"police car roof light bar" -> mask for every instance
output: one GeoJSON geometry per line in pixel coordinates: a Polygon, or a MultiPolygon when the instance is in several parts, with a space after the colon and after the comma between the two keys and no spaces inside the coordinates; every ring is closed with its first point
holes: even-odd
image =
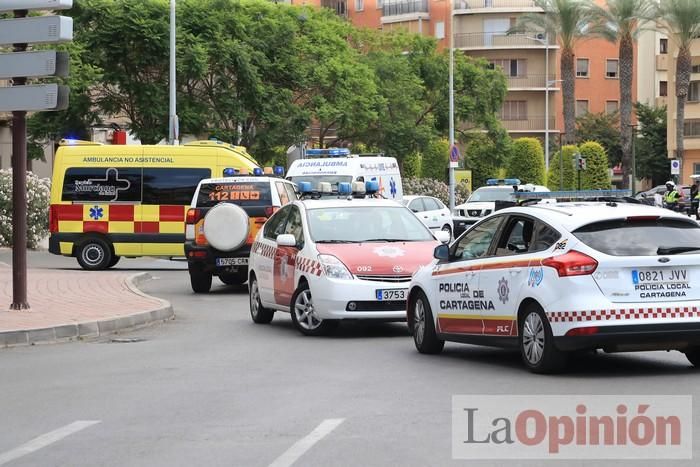
{"type": "Polygon", "coordinates": [[[486,184],[490,186],[495,186],[499,185],[510,186],[520,185],[521,184],[521,180],[516,178],[509,178],[507,179],[487,179],[486,184]]]}
{"type": "Polygon", "coordinates": [[[632,190],[582,190],[580,191],[563,191],[541,192],[514,192],[510,195],[518,199],[584,199],[607,198],[620,198],[632,196],[632,190]]]}
{"type": "Polygon", "coordinates": [[[273,170],[274,174],[274,175],[282,177],[283,175],[284,177],[284,167],[282,166],[275,166],[273,170]]]}
{"type": "Polygon", "coordinates": [[[352,185],[346,182],[342,182],[338,184],[338,194],[341,195],[348,195],[352,194],[352,185]]]}
{"type": "Polygon", "coordinates": [[[306,156],[321,157],[346,157],[350,155],[349,149],[345,148],[330,148],[326,149],[306,149],[306,156]]]}
{"type": "Polygon", "coordinates": [[[236,175],[236,169],[230,167],[228,168],[223,169],[223,175],[224,177],[228,177],[236,175]]]}
{"type": "Polygon", "coordinates": [[[263,174],[263,169],[257,167],[253,169],[253,175],[256,176],[262,176],[263,174]]]}

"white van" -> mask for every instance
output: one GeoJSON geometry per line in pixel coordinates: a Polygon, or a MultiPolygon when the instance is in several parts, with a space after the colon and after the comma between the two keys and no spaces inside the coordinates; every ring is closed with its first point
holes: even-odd
{"type": "Polygon", "coordinates": [[[294,160],[286,173],[286,178],[297,184],[301,182],[310,182],[313,189],[318,189],[321,182],[329,182],[334,192],[338,187],[338,183],[344,183],[376,181],[379,186],[379,192],[384,198],[399,201],[403,199],[402,183],[398,163],[394,157],[353,155],[346,149],[310,149],[306,151],[307,158],[294,160]]]}

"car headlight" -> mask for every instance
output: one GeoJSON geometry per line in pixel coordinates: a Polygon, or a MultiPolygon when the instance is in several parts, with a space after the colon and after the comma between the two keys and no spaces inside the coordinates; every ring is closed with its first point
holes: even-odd
{"type": "Polygon", "coordinates": [[[336,257],[332,255],[320,254],[318,258],[327,277],[335,279],[352,279],[352,275],[342,261],[341,261],[336,257]]]}

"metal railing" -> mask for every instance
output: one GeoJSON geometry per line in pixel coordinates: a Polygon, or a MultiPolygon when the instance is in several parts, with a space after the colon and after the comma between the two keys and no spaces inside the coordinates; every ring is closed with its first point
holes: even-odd
{"type": "MultiPolygon", "coordinates": [[[[533,131],[544,132],[545,128],[545,116],[530,116],[526,118],[518,120],[505,119],[501,119],[501,123],[504,129],[508,131],[533,131]]],[[[555,118],[551,116],[549,118],[549,130],[551,131],[555,129],[555,118]]]]}
{"type": "Polygon", "coordinates": [[[455,10],[483,9],[484,8],[535,8],[537,6],[533,0],[454,0],[453,5],[455,10]]]}
{"type": "MultiPolygon", "coordinates": [[[[534,31],[533,32],[510,34],[504,32],[482,33],[456,33],[454,37],[455,48],[479,48],[502,47],[545,47],[544,33],[534,31]]],[[[555,46],[556,42],[555,38],[549,38],[549,46],[555,46]]]]}
{"type": "Polygon", "coordinates": [[[397,1],[390,3],[386,3],[386,0],[382,8],[382,16],[394,16],[415,13],[429,13],[429,7],[428,0],[397,1]]]}
{"type": "MultiPolygon", "coordinates": [[[[543,74],[528,74],[521,76],[506,76],[508,88],[546,88],[546,76],[543,74]]],[[[549,88],[557,88],[559,83],[555,81],[555,76],[551,74],[548,78],[550,83],[549,88]]]]}

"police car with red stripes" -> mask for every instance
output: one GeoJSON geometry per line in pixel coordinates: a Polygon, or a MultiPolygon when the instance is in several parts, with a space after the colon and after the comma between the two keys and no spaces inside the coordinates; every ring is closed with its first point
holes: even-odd
{"type": "Polygon", "coordinates": [[[532,371],[543,373],[563,369],[571,351],[597,349],[612,352],[658,350],[677,350],[683,352],[694,366],[700,365],[700,226],[694,220],[668,210],[645,205],[620,202],[618,190],[588,192],[521,193],[515,196],[535,201],[539,198],[608,198],[607,202],[577,201],[526,205],[501,210],[481,220],[450,245],[437,246],[433,263],[417,272],[410,285],[407,316],[417,350],[422,353],[440,353],[446,341],[519,348],[525,365],[532,371]]]}
{"type": "Polygon", "coordinates": [[[276,311],[290,312],[295,327],[304,335],[320,335],[328,332],[344,319],[403,321],[406,317],[406,297],[412,274],[421,266],[430,263],[435,246],[450,240],[445,232],[432,232],[407,208],[391,200],[366,198],[379,190],[377,182],[357,183],[339,183],[337,192],[332,193],[330,184],[320,183],[321,192],[310,193],[311,183],[301,182],[298,187],[306,197],[283,207],[270,218],[258,233],[252,246],[249,261],[249,293],[251,318],[256,323],[270,323],[276,311]]]}

